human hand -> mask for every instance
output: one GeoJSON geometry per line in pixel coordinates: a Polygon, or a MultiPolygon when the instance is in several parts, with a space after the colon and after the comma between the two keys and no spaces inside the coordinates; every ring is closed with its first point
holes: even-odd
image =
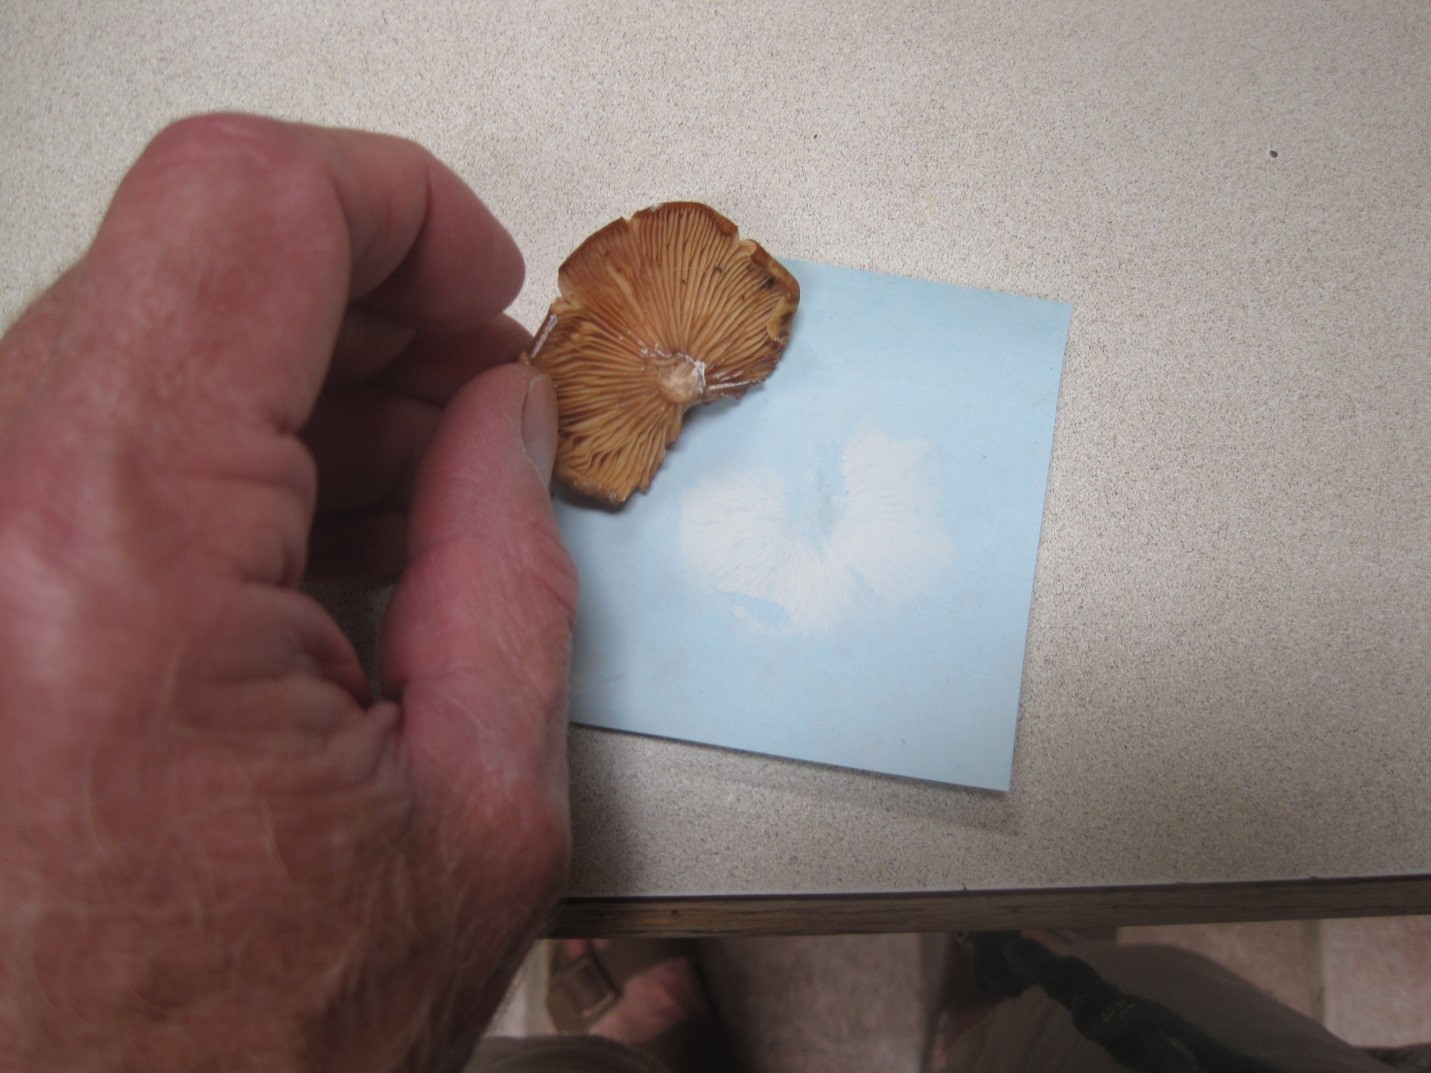
{"type": "Polygon", "coordinates": [[[205,117],[176,124],[154,140],[121,185],[90,250],[13,327],[0,348],[0,1069],[428,1069],[460,1064],[559,890],[568,853],[565,753],[565,682],[576,582],[546,495],[556,440],[551,383],[509,363],[528,336],[500,313],[521,287],[521,258],[510,238],[457,177],[410,142],[243,117],[205,117]],[[402,572],[385,621],[380,657],[385,700],[373,702],[353,650],[329,615],[295,587],[308,569],[402,572]]]}

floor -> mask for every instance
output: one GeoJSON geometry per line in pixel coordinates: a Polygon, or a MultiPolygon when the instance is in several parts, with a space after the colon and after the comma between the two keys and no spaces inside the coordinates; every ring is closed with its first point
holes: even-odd
{"type": "Polygon", "coordinates": [[[1431,1042],[1431,916],[1298,922],[1122,929],[1119,940],[1168,943],[1201,952],[1230,968],[1290,1006],[1318,1020],[1334,1034],[1356,1045],[1397,1046],[1431,1042]]]}
{"type": "MultiPolygon", "coordinates": [[[[724,1015],[755,1055],[754,1073],[858,1073],[917,1069],[927,1020],[925,996],[937,970],[941,939],[933,936],[878,935],[718,940],[704,945],[712,986],[724,1015]]],[[[1198,951],[1228,967],[1354,1044],[1386,1046],[1431,1042],[1431,916],[1378,919],[1128,928],[1119,932],[1119,941],[1166,943],[1198,951]]],[[[546,984],[540,946],[522,970],[492,1028],[493,1034],[528,1035],[547,1031],[541,999],[546,984]]]]}

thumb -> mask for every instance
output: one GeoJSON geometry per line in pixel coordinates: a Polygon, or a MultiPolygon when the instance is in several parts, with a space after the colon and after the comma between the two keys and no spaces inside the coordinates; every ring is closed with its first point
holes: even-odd
{"type": "Polygon", "coordinates": [[[548,489],[556,442],[556,396],[550,380],[520,365],[507,365],[486,372],[463,388],[447,407],[418,472],[410,507],[409,564],[397,586],[384,625],[381,660],[385,695],[401,702],[405,737],[419,791],[453,799],[440,809],[463,828],[474,830],[492,823],[493,793],[504,787],[520,810],[522,798],[548,791],[565,823],[565,730],[570,637],[577,597],[577,575],[557,530],[548,489]]]}

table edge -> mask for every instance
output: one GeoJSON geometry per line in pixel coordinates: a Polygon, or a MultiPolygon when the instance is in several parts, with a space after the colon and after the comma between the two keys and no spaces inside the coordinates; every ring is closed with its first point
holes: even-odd
{"type": "Polygon", "coordinates": [[[1094,927],[1431,914],[1431,874],[1385,877],[1091,887],[803,895],[746,895],[639,897],[573,897],[561,902],[547,931],[553,937],[782,935],[1013,929],[1029,927],[1094,927]]]}

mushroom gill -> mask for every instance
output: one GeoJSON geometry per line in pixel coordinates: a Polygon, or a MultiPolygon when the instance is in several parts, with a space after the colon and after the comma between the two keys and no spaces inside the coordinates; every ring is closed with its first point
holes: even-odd
{"type": "Polygon", "coordinates": [[[615,221],[588,237],[559,268],[559,294],[524,361],[553,377],[560,411],[556,477],[574,490],[616,505],[649,486],[690,406],[740,394],[771,374],[786,344],[800,292],[796,279],[753,240],[741,239],[735,224],[710,207],[694,202],[670,202],[615,221]]]}

